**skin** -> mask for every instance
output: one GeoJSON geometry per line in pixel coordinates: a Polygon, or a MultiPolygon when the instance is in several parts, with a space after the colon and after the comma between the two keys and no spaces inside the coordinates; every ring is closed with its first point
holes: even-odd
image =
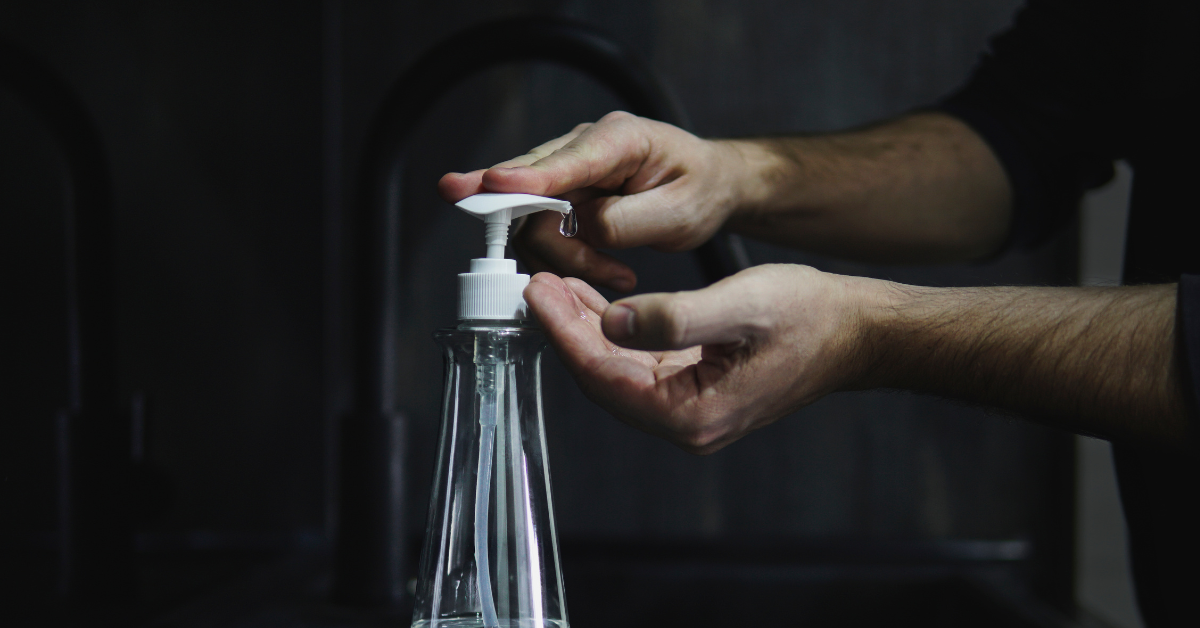
{"type": "Polygon", "coordinates": [[[934,289],[831,274],[796,265],[756,266],[699,291],[637,295],[609,304],[588,283],[628,292],[637,284],[634,272],[596,248],[650,245],[671,252],[697,247],[723,226],[751,237],[862,260],[896,262],[969,260],[993,254],[1005,239],[1011,215],[1011,190],[1003,169],[985,143],[968,126],[944,114],[924,113],[837,134],[730,141],[703,140],[669,125],[617,112],[490,169],[444,176],[438,187],[449,202],[480,192],[522,192],[567,198],[579,212],[580,237],[566,240],[557,233],[557,216],[535,215],[517,231],[513,245],[536,274],[524,295],[555,349],[590,398],[627,423],[700,454],[712,452],[833,391],[885,387],[927,392],[1017,411],[1047,424],[1115,440],[1182,448],[1190,437],[1175,338],[1175,287],[934,289]]]}
{"type": "Polygon", "coordinates": [[[624,422],[667,439],[694,453],[708,454],[838,388],[840,383],[861,370],[861,361],[843,359],[857,349],[856,332],[842,324],[842,317],[855,318],[855,299],[844,297],[863,289],[864,280],[823,274],[805,266],[768,265],[753,268],[697,292],[646,295],[612,306],[584,281],[542,273],[533,277],[525,295],[537,318],[544,322],[551,343],[587,396],[624,422]],[[712,300],[723,302],[724,308],[709,307],[712,300]],[[808,315],[787,310],[799,305],[808,315]],[[625,307],[633,316],[620,316],[625,307]]]}

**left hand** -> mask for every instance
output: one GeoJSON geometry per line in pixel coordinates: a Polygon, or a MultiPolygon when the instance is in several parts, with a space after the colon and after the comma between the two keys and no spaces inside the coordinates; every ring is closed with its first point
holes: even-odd
{"type": "Polygon", "coordinates": [[[757,266],[698,291],[637,295],[611,304],[582,280],[542,273],[534,276],[523,294],[561,359],[589,398],[631,426],[664,437],[691,453],[708,454],[834,391],[851,385],[870,367],[860,322],[876,281],[835,275],[796,265],[757,266]]]}
{"type": "Polygon", "coordinates": [[[704,140],[671,125],[614,111],[593,124],[581,124],[567,134],[535,148],[528,153],[487,169],[466,173],[448,173],[438,182],[442,198],[452,203],[481,192],[526,193],[563,198],[574,204],[579,222],[579,237],[563,239],[558,230],[560,218],[552,212],[534,213],[512,233],[513,249],[530,269],[573,276],[622,292],[632,292],[638,280],[633,270],[599,248],[626,248],[647,245],[667,252],[693,249],[712,237],[743,198],[765,187],[748,174],[747,156],[732,143],[704,140]]]}

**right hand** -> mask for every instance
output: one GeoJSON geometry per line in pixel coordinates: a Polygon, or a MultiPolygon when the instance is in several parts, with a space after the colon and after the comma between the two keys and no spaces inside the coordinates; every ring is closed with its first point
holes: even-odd
{"type": "Polygon", "coordinates": [[[750,268],[697,291],[642,294],[611,303],[581,280],[544,273],[533,276],[523,295],[561,360],[589,399],[630,425],[670,440],[689,452],[708,454],[834,391],[856,387],[875,369],[876,353],[868,333],[891,304],[895,286],[879,280],[839,276],[796,265],[763,265],[750,268]]]}
{"type": "Polygon", "coordinates": [[[615,111],[595,123],[579,125],[569,133],[535,148],[527,154],[489,168],[464,174],[448,173],[439,182],[439,192],[450,203],[480,192],[525,193],[563,198],[574,204],[580,224],[578,237],[567,239],[557,232],[561,216],[554,212],[536,212],[513,236],[513,247],[533,273],[545,271],[578,278],[622,292],[632,291],[637,281],[632,269],[596,248],[625,248],[646,245],[669,252],[693,249],[707,240],[723,225],[737,203],[738,172],[745,159],[732,144],[704,140],[671,125],[615,111]]]}

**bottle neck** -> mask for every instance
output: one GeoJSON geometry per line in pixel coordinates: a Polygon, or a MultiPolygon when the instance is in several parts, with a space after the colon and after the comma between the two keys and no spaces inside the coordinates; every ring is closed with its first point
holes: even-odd
{"type": "Polygon", "coordinates": [[[506,353],[512,357],[537,355],[545,345],[545,337],[542,330],[529,321],[504,320],[465,320],[455,327],[443,328],[434,333],[434,339],[445,348],[450,349],[456,360],[473,361],[479,347],[501,344],[506,345],[506,353]]]}
{"type": "Polygon", "coordinates": [[[540,331],[540,327],[536,325],[533,321],[522,319],[499,320],[479,319],[460,319],[458,325],[454,328],[461,331],[480,330],[495,330],[502,329],[540,331]]]}

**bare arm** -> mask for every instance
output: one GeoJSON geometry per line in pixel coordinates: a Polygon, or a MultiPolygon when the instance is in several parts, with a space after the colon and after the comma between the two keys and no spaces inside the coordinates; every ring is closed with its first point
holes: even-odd
{"type": "Polygon", "coordinates": [[[698,291],[639,295],[609,303],[582,281],[537,275],[524,294],[562,359],[589,397],[622,420],[700,454],[711,452],[837,390],[889,387],[925,392],[1016,411],[1048,425],[1120,441],[1181,447],[1188,442],[1189,430],[1175,340],[1174,287],[933,289],[823,273],[804,266],[766,265],[753,268],[698,291]]]}
{"type": "Polygon", "coordinates": [[[1176,285],[1105,288],[973,288],[936,289],[889,284],[882,301],[865,316],[864,341],[870,348],[870,364],[856,385],[862,387],[886,386],[933,393],[1014,410],[1056,427],[1117,440],[1160,444],[1185,443],[1188,426],[1176,336],[1176,285]]]}
{"type": "Polygon", "coordinates": [[[727,225],[735,231],[765,241],[865,261],[888,262],[956,261],[983,257],[997,251],[1007,234],[1011,212],[1011,191],[1004,170],[983,140],[963,122],[942,113],[919,113],[850,131],[829,134],[730,141],[723,142],[735,148],[745,159],[738,201],[727,225]]]}
{"type": "Polygon", "coordinates": [[[822,135],[722,141],[703,140],[672,126],[617,112],[489,169],[462,174],[448,173],[439,184],[442,195],[452,203],[477,192],[523,192],[568,198],[580,212],[580,238],[560,238],[553,215],[534,216],[514,236],[514,246],[531,270],[556,272],[623,291],[635,288],[633,271],[596,249],[647,245],[671,252],[695,248],[724,226],[763,240],[868,261],[919,262],[981,258],[995,251],[1004,240],[1009,224],[1011,192],[1004,171],[983,140],[958,119],[939,113],[914,114],[861,129],[822,135]]]}
{"type": "MultiPolygon", "coordinates": [[[[835,390],[888,387],[928,392],[1028,413],[1044,423],[1117,440],[1185,444],[1189,431],[1174,335],[1175,298],[1173,286],[1098,289],[1044,288],[931,289],[826,274],[799,265],[753,267],[701,291],[640,295],[609,304],[582,282],[543,275],[525,293],[560,355],[589,395],[620,418],[699,452],[713,451],[835,390]]],[[[581,238],[562,239],[553,216],[534,216],[515,242],[532,269],[558,272],[622,290],[633,289],[633,272],[594,248],[651,245],[666,250],[692,249],[724,225],[756,238],[874,262],[977,259],[995,251],[1007,236],[1012,193],[1004,171],[982,139],[954,117],[924,112],[841,134],[749,140],[706,141],[666,124],[614,113],[496,168],[443,177],[440,190],[449,201],[480,191],[533,193],[568,197],[580,210],[581,238]]]]}

